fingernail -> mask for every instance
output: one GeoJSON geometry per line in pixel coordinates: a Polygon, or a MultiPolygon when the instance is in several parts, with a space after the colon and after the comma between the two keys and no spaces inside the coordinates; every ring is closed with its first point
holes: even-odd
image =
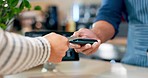
{"type": "Polygon", "coordinates": [[[99,43],[100,42],[94,42],[95,45],[99,43]]]}
{"type": "Polygon", "coordinates": [[[75,46],[79,48],[81,46],[77,45],[75,46]]]}
{"type": "Polygon", "coordinates": [[[101,44],[101,40],[97,40],[99,44],[100,42],[101,44]]]}
{"type": "Polygon", "coordinates": [[[91,44],[86,44],[86,47],[89,48],[91,47],[91,44]]]}

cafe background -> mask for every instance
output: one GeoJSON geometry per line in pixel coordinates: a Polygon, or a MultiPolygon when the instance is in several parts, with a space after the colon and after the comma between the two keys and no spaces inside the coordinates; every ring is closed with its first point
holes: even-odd
{"type": "MultiPolygon", "coordinates": [[[[32,7],[33,8],[36,6],[41,6],[39,8],[41,7],[41,10],[35,11],[37,10],[23,11],[22,11],[18,17],[15,20],[13,24],[14,27],[13,27],[11,31],[17,33],[24,35],[26,33],[24,32],[37,31],[46,31],[65,32],[73,32],[81,28],[91,28],[94,20],[95,20],[96,14],[101,5],[101,0],[29,0],[32,7]]],[[[122,23],[121,23],[119,31],[120,31],[116,38],[105,43],[101,45],[97,52],[92,55],[88,56],[81,54],[79,54],[81,58],[85,58],[98,60],[99,59],[107,61],[116,60],[114,61],[120,62],[121,59],[126,51],[126,41],[128,26],[122,17],[122,23]]]]}
{"type": "MultiPolygon", "coordinates": [[[[120,61],[124,55],[126,51],[126,49],[128,25],[122,16],[121,21],[122,19],[119,30],[120,31],[116,37],[115,38],[104,43],[99,47],[98,51],[91,55],[87,56],[83,54],[79,53],[79,60],[62,61],[61,63],[55,64],[48,62],[44,64],[30,69],[17,74],[9,75],[4,76],[4,78],[147,78],[148,76],[147,72],[148,72],[147,68],[131,65],[120,63],[120,61]]],[[[101,0],[29,0],[32,7],[30,10],[25,10],[21,12],[17,18],[15,18],[11,32],[14,32],[23,35],[27,32],[41,32],[46,31],[44,32],[49,32],[53,31],[58,33],[61,32],[73,32],[81,28],[91,28],[99,8],[101,7],[101,0]],[[37,10],[33,10],[34,8],[39,9],[37,10]]],[[[70,36],[69,34],[66,35],[70,36]]]]}

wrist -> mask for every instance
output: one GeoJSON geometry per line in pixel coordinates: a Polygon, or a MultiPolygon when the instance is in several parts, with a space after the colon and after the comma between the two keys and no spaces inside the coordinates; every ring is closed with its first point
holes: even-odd
{"type": "Polygon", "coordinates": [[[44,62],[47,62],[49,60],[51,52],[51,45],[49,41],[47,41],[49,40],[44,37],[35,37],[38,39],[42,42],[42,45],[43,43],[45,47],[43,51],[45,51],[44,53],[44,57],[45,56],[47,57],[43,59],[45,59],[44,62]]]}
{"type": "Polygon", "coordinates": [[[112,38],[115,32],[115,31],[112,25],[109,23],[105,21],[99,21],[93,24],[93,28],[91,29],[97,36],[101,41],[102,42],[104,42],[112,38]]]}
{"type": "Polygon", "coordinates": [[[100,38],[101,43],[104,42],[104,39],[102,35],[100,30],[95,27],[96,28],[92,28],[91,31],[96,35],[99,40],[100,38]]]}

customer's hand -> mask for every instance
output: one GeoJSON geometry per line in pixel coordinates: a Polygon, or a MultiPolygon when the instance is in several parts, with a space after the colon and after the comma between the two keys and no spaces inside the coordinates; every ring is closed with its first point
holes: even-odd
{"type": "Polygon", "coordinates": [[[48,61],[53,63],[57,63],[61,62],[63,57],[65,56],[66,52],[67,51],[69,47],[68,48],[69,44],[68,39],[66,37],[59,35],[55,33],[51,33],[49,34],[44,36],[44,38],[46,38],[49,42],[51,46],[51,52],[50,57],[48,61]]]}
{"type": "Polygon", "coordinates": [[[99,46],[100,46],[101,42],[100,40],[95,33],[91,30],[84,28],[81,29],[75,32],[74,33],[72,36],[77,37],[85,38],[89,38],[98,40],[98,42],[95,42],[95,43],[91,45],[92,44],[87,44],[83,46],[79,45],[73,44],[70,43],[70,47],[75,49],[76,52],[80,52],[86,55],[89,55],[97,51],[99,46]]]}

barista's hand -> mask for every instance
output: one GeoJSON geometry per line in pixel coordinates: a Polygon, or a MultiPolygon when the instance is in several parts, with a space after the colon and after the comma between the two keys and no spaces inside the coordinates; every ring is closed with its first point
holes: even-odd
{"type": "Polygon", "coordinates": [[[89,38],[98,40],[98,42],[95,42],[92,46],[91,44],[87,44],[83,46],[78,45],[74,44],[71,44],[70,42],[70,47],[75,49],[76,52],[81,52],[86,55],[89,55],[97,51],[99,46],[100,46],[101,42],[99,38],[97,36],[93,31],[88,29],[83,28],[75,32],[74,33],[72,36],[76,37],[89,38]]]}
{"type": "Polygon", "coordinates": [[[63,57],[64,57],[66,52],[68,49],[69,43],[67,38],[63,36],[59,35],[55,33],[51,33],[49,34],[44,36],[44,38],[46,38],[49,42],[51,46],[51,52],[50,57],[48,61],[53,63],[57,63],[61,62],[63,57]]]}

